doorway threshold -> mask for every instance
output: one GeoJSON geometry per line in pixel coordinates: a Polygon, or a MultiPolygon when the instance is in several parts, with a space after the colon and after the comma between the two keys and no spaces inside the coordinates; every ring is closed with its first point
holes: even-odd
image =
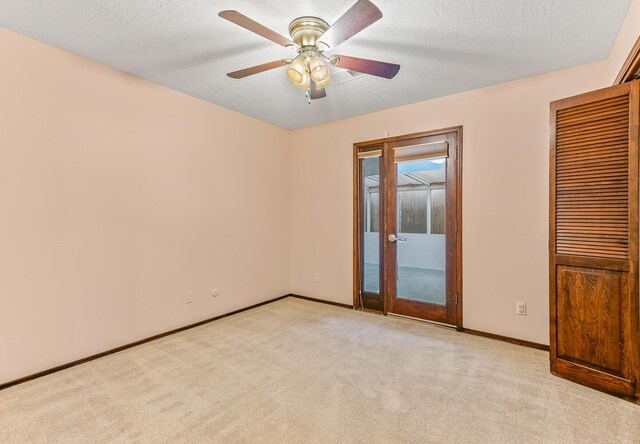
{"type": "Polygon", "coordinates": [[[422,323],[426,323],[437,326],[449,329],[456,330],[456,326],[439,322],[434,321],[405,315],[389,312],[386,314],[389,316],[407,319],[410,320],[417,321],[422,323]]]}

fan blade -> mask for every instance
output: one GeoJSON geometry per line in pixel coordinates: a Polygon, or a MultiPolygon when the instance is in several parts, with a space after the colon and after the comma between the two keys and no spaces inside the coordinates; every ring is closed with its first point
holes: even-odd
{"type": "Polygon", "coordinates": [[[326,92],[325,88],[318,89],[314,81],[311,81],[310,99],[314,100],[324,98],[326,97],[326,92]]]}
{"type": "Polygon", "coordinates": [[[217,15],[233,23],[257,34],[275,43],[285,47],[291,45],[295,46],[293,42],[279,34],[234,10],[224,10],[217,15]]]}
{"type": "Polygon", "coordinates": [[[381,11],[369,0],[359,0],[342,16],[321,36],[319,40],[330,48],[334,48],[377,21],[383,16],[381,11]]]}
{"type": "Polygon", "coordinates": [[[400,65],[383,62],[340,55],[336,55],[331,58],[333,59],[337,59],[335,66],[346,69],[389,79],[392,79],[400,71],[400,65]]]}
{"type": "Polygon", "coordinates": [[[227,74],[230,77],[236,79],[240,79],[256,74],[269,70],[285,66],[285,59],[281,60],[278,60],[255,66],[232,72],[227,74]]]}

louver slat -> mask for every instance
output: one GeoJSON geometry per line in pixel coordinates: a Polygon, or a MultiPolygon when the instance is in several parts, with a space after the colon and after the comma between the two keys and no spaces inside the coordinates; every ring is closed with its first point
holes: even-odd
{"type": "Polygon", "coordinates": [[[629,256],[628,237],[629,205],[628,199],[629,173],[628,145],[629,141],[629,96],[620,96],[558,111],[556,118],[556,238],[556,254],[626,260],[629,256]]]}

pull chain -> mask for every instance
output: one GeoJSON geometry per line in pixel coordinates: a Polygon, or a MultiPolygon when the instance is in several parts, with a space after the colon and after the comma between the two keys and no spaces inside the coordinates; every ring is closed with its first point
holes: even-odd
{"type": "Polygon", "coordinates": [[[310,98],[311,90],[311,81],[312,81],[310,77],[310,66],[308,60],[306,64],[307,76],[307,86],[306,97],[309,105],[311,105],[311,96],[310,98]]]}

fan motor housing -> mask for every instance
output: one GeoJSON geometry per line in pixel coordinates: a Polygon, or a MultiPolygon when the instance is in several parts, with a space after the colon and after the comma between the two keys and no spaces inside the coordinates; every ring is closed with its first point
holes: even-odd
{"type": "Polygon", "coordinates": [[[329,28],[329,24],[323,20],[316,17],[307,16],[303,17],[300,17],[292,21],[289,26],[289,32],[292,39],[299,47],[311,46],[316,46],[318,38],[324,34],[329,28]]]}

